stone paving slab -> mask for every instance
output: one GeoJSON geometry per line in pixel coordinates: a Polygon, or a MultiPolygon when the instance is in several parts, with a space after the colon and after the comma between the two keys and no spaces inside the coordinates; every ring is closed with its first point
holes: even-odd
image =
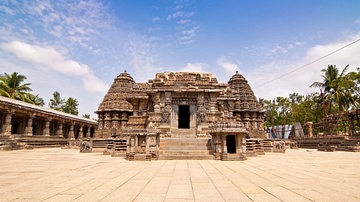
{"type": "Polygon", "coordinates": [[[266,155],[255,157],[250,157],[245,161],[186,160],[169,160],[130,162],[120,158],[114,158],[97,153],[81,153],[77,150],[54,148],[42,149],[11,151],[0,152],[0,201],[124,201],[256,201],[360,201],[360,153],[342,152],[319,152],[315,150],[288,150],[284,153],[266,153],[266,155]]]}

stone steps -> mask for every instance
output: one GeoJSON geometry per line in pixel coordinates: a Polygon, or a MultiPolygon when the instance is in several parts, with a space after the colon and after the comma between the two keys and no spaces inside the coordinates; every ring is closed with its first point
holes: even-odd
{"type": "Polygon", "coordinates": [[[160,143],[159,160],[211,160],[215,157],[212,155],[210,139],[185,138],[161,138],[160,143]]]}
{"type": "Polygon", "coordinates": [[[197,147],[191,146],[162,146],[160,147],[164,150],[205,150],[212,149],[208,146],[201,145],[199,146],[195,146],[197,147]]]}
{"type": "Polygon", "coordinates": [[[208,150],[160,150],[159,154],[162,155],[210,155],[210,151],[208,150]]]}
{"type": "Polygon", "coordinates": [[[158,160],[214,160],[214,156],[212,155],[190,155],[192,156],[186,155],[159,155],[158,160]]]}
{"type": "Polygon", "coordinates": [[[171,129],[171,137],[174,138],[196,138],[196,130],[194,129],[171,129]]]}

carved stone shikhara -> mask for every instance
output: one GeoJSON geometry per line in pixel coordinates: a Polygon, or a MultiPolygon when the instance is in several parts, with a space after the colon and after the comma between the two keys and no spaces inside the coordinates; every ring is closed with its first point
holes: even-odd
{"type": "Polygon", "coordinates": [[[192,72],[171,72],[157,73],[154,79],[144,83],[136,83],[131,75],[125,71],[116,77],[114,81],[97,110],[99,126],[96,135],[103,138],[113,137],[126,139],[129,143],[126,150],[128,160],[143,159],[147,160],[166,156],[166,144],[170,144],[165,139],[177,138],[178,145],[186,145],[186,142],[205,138],[210,141],[204,141],[209,155],[225,160],[235,155],[227,155],[229,147],[232,153],[237,154],[236,159],[245,155],[245,137],[264,137],[263,122],[264,113],[252,90],[246,79],[237,72],[230,79],[227,83],[219,83],[213,74],[192,72]]]}

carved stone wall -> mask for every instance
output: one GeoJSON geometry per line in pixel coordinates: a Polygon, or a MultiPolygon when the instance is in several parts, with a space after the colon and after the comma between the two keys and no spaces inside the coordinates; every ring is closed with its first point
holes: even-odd
{"type": "Polygon", "coordinates": [[[135,120],[135,117],[142,117],[143,123],[145,129],[159,129],[162,134],[167,134],[172,131],[175,132],[178,127],[179,111],[179,105],[188,105],[190,112],[190,129],[194,129],[197,136],[205,136],[209,135],[208,129],[211,124],[219,122],[242,123],[251,137],[252,131],[259,131],[263,130],[263,113],[260,105],[247,81],[242,75],[237,72],[232,76],[227,84],[223,83],[219,83],[214,75],[206,73],[182,72],[172,72],[156,73],[155,78],[145,83],[136,83],[129,73],[125,71],[115,78],[114,82],[105,96],[103,102],[100,104],[97,112],[99,116],[99,130],[106,134],[111,129],[116,130],[127,129],[130,127],[135,127],[134,123],[130,123],[129,120],[135,120]]]}

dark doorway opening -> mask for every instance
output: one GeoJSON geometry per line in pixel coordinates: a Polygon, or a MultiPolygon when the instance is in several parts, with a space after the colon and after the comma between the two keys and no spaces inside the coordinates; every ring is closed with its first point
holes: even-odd
{"type": "Polygon", "coordinates": [[[15,120],[12,124],[12,126],[11,133],[14,134],[18,134],[19,133],[18,128],[19,130],[19,123],[16,121],[15,120]]]}
{"type": "Polygon", "coordinates": [[[236,153],[236,146],[235,135],[227,135],[226,138],[227,152],[230,153],[236,153]]]}
{"type": "Polygon", "coordinates": [[[190,128],[190,110],[189,105],[179,105],[178,122],[178,128],[190,128]]]}

